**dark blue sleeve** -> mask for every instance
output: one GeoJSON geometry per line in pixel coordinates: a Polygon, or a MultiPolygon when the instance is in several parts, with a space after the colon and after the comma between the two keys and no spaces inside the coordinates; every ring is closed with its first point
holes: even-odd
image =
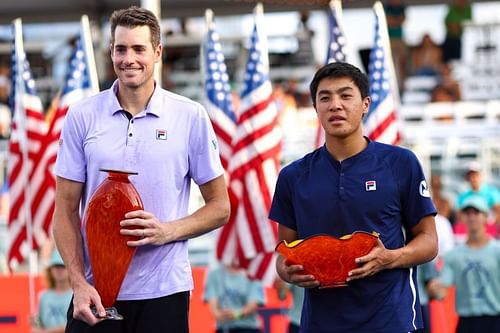
{"type": "Polygon", "coordinates": [[[421,219],[429,215],[436,215],[436,211],[430,195],[430,189],[425,178],[425,176],[421,166],[416,156],[410,151],[405,149],[403,154],[406,154],[402,158],[402,163],[397,171],[399,175],[400,183],[399,182],[401,196],[402,210],[402,217],[405,228],[410,229],[419,223],[421,219]]]}
{"type": "Polygon", "coordinates": [[[278,177],[270,211],[269,218],[293,230],[297,230],[296,221],[294,211],[294,206],[292,196],[292,192],[293,186],[292,181],[293,179],[291,167],[289,166],[282,169],[278,177]]]}

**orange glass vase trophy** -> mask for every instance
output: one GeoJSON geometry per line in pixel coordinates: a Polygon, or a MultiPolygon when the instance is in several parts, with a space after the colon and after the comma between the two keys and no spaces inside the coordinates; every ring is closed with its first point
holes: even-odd
{"type": "MultiPolygon", "coordinates": [[[[106,309],[106,318],[118,320],[123,318],[113,306],[115,302],[130,263],[134,255],[136,248],[127,246],[127,241],[137,240],[137,237],[121,235],[119,222],[124,219],[125,214],[130,211],[143,209],[143,203],[137,191],[128,178],[129,175],[134,175],[138,173],[125,171],[101,169],[99,171],[108,172],[108,177],[99,185],[89,201],[85,217],[85,224],[88,249],[90,262],[94,278],[94,285],[100,296],[103,305],[106,309]]],[[[92,310],[95,315],[95,306],[92,310]]]]}
{"type": "Polygon", "coordinates": [[[302,265],[305,274],[312,274],[320,284],[320,288],[337,287],[348,286],[346,281],[348,272],[356,268],[355,259],[369,253],[376,244],[379,236],[376,232],[369,233],[358,231],[352,234],[344,236],[338,239],[329,235],[317,235],[309,237],[304,240],[297,240],[290,243],[282,241],[276,246],[276,251],[285,257],[290,263],[302,265]]]}

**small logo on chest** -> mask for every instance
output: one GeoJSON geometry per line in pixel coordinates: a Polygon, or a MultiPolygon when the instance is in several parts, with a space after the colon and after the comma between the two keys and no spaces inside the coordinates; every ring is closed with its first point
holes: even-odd
{"type": "Polygon", "coordinates": [[[372,180],[370,181],[366,181],[365,184],[365,190],[368,191],[376,191],[376,181],[372,180]]]}
{"type": "Polygon", "coordinates": [[[157,129],[156,132],[156,139],[159,140],[167,140],[167,130],[159,129],[157,129]]]}

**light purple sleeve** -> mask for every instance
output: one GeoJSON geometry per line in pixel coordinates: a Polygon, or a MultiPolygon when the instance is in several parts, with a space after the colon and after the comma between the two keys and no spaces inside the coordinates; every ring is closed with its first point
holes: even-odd
{"type": "Polygon", "coordinates": [[[224,171],[220,159],[218,143],[212,126],[207,113],[202,107],[200,107],[196,116],[193,121],[190,131],[189,138],[189,164],[190,174],[192,178],[197,185],[202,185],[210,181],[223,174],[224,171]]]}
{"type": "Polygon", "coordinates": [[[66,116],[62,130],[55,167],[55,174],[60,177],[80,182],[86,182],[86,167],[85,156],[83,148],[84,138],[84,129],[83,122],[81,118],[81,112],[79,112],[70,108],[66,116]]]}

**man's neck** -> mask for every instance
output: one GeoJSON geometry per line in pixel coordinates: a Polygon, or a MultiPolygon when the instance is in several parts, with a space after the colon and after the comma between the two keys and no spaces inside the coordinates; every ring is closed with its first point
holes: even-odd
{"type": "Polygon", "coordinates": [[[368,143],[366,139],[361,135],[352,136],[345,138],[327,138],[326,143],[326,147],[328,151],[336,160],[340,162],[361,152],[367,147],[368,143]]]}
{"type": "Polygon", "coordinates": [[[466,243],[469,247],[474,248],[481,248],[485,246],[489,242],[489,238],[488,234],[484,231],[476,233],[469,233],[466,243]]]}
{"type": "Polygon", "coordinates": [[[127,111],[134,116],[143,111],[146,107],[154,91],[155,85],[153,81],[151,84],[137,88],[130,88],[120,84],[119,83],[117,97],[119,101],[122,108],[127,111]]]}

